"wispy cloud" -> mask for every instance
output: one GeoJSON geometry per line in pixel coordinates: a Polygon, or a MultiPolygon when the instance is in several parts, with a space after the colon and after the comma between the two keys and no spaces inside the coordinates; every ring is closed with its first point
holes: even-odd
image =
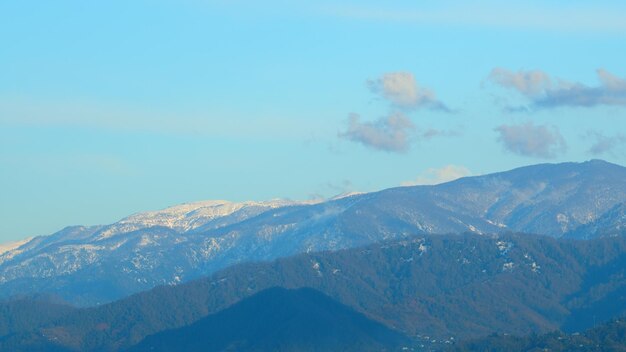
{"type": "Polygon", "coordinates": [[[418,175],[416,179],[409,181],[402,182],[401,186],[428,185],[432,185],[451,181],[463,177],[472,175],[472,172],[464,166],[452,165],[447,165],[441,168],[430,168],[418,175]]]}
{"type": "Polygon", "coordinates": [[[437,99],[435,93],[430,89],[419,85],[412,73],[408,72],[391,72],[383,74],[380,78],[367,81],[368,88],[374,93],[389,101],[394,107],[402,109],[408,109],[427,108],[449,112],[451,111],[446,105],[437,99]]]}
{"type": "Polygon", "coordinates": [[[91,175],[96,174],[117,177],[126,177],[138,175],[141,171],[138,167],[124,158],[120,155],[90,152],[67,152],[63,153],[57,152],[36,153],[28,152],[22,152],[9,155],[0,155],[0,163],[6,163],[5,165],[18,168],[29,168],[35,173],[41,173],[41,175],[51,175],[65,177],[72,177],[78,175],[91,175]]]}
{"type": "Polygon", "coordinates": [[[489,76],[489,80],[497,85],[517,91],[531,103],[528,107],[507,107],[511,111],[553,108],[566,106],[573,107],[592,107],[601,105],[616,106],[626,106],[626,80],[616,76],[603,69],[597,69],[597,75],[601,85],[595,86],[588,86],[582,83],[551,78],[547,73],[539,70],[514,72],[501,68],[494,68],[489,76]]]}
{"type": "Polygon", "coordinates": [[[336,199],[344,197],[362,193],[355,191],[355,186],[352,181],[345,179],[343,180],[339,180],[329,181],[325,183],[318,185],[320,189],[316,192],[312,193],[308,195],[308,199],[314,202],[320,202],[332,199],[336,199]]]}
{"type": "Polygon", "coordinates": [[[595,131],[588,131],[585,137],[588,139],[592,139],[593,143],[588,150],[588,154],[589,153],[596,156],[608,153],[612,153],[620,146],[626,146],[626,135],[620,133],[613,136],[607,136],[599,132],[595,131]]]}
{"type": "Polygon", "coordinates": [[[506,150],[519,155],[542,158],[553,158],[559,154],[565,152],[567,148],[566,143],[559,131],[555,126],[541,125],[535,125],[531,122],[515,125],[502,125],[494,129],[499,135],[498,139],[506,150]]]}
{"type": "Polygon", "coordinates": [[[590,4],[564,6],[559,4],[521,2],[516,4],[509,2],[505,3],[494,1],[477,1],[470,5],[462,4],[451,5],[447,3],[407,6],[396,6],[391,3],[377,6],[335,4],[323,7],[321,11],[328,15],[347,19],[385,22],[404,23],[420,26],[455,26],[477,28],[490,28],[520,30],[532,30],[562,32],[580,32],[613,33],[626,34],[626,23],[624,19],[624,7],[616,2],[613,6],[590,4]]]}
{"type": "Polygon", "coordinates": [[[66,100],[53,101],[16,97],[0,96],[0,124],[19,126],[66,127],[92,129],[116,133],[146,133],[173,136],[188,136],[238,138],[299,139],[311,134],[311,130],[319,126],[319,124],[311,124],[305,127],[303,121],[292,116],[279,116],[260,113],[252,119],[249,114],[236,111],[217,111],[208,108],[176,111],[154,109],[132,105],[118,105],[94,101],[66,100]]]}

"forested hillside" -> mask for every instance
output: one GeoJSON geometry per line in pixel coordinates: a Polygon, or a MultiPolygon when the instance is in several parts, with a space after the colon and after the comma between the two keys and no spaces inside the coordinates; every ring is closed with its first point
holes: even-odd
{"type": "MultiPolygon", "coordinates": [[[[597,323],[626,312],[626,302],[617,299],[626,287],[625,270],[626,238],[621,237],[584,241],[562,240],[518,234],[493,237],[468,234],[454,235],[420,236],[398,241],[390,241],[351,250],[305,254],[266,263],[249,263],[232,267],[207,278],[176,286],[163,286],[104,306],[76,310],[24,329],[24,341],[39,339],[82,350],[115,350],[137,343],[146,336],[164,330],[186,326],[210,314],[215,313],[257,292],[275,286],[288,288],[311,287],[383,324],[396,329],[413,338],[443,341],[450,338],[461,339],[484,336],[495,332],[521,335],[551,331],[562,327],[581,330],[594,325],[587,312],[593,309],[597,323]]],[[[19,342],[19,335],[9,338],[13,347],[19,342]]]]}

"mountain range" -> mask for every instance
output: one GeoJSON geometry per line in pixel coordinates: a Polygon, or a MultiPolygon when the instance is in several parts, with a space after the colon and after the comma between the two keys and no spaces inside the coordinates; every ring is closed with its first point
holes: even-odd
{"type": "Polygon", "coordinates": [[[186,204],[158,211],[135,214],[113,224],[104,226],[71,226],[51,235],[35,237],[16,246],[7,247],[0,255],[0,298],[28,295],[49,295],[82,307],[103,304],[161,285],[175,285],[208,275],[237,263],[271,260],[296,254],[353,248],[381,241],[424,235],[467,232],[479,235],[520,232],[560,238],[587,239],[618,235],[623,227],[626,203],[626,168],[599,160],[580,163],[540,164],[488,175],[462,178],[452,182],[431,186],[399,187],[371,193],[357,194],[321,202],[295,202],[283,200],[235,203],[223,201],[210,201],[186,204]]]}
{"type": "MultiPolygon", "coordinates": [[[[56,303],[48,303],[25,298],[16,299],[0,304],[0,350],[31,351],[59,348],[70,351],[122,351],[142,343],[149,336],[170,330],[190,327],[206,318],[224,311],[264,290],[280,287],[291,289],[310,288],[388,328],[411,339],[410,347],[420,350],[440,350],[458,341],[481,337],[494,333],[521,335],[547,332],[559,329],[571,332],[582,331],[604,321],[626,314],[626,235],[582,241],[518,234],[483,236],[468,233],[453,235],[420,235],[404,239],[384,241],[358,248],[302,254],[269,262],[239,264],[220,271],[210,276],[175,286],[165,285],[111,303],[89,308],[76,308],[56,303]]],[[[290,309],[275,316],[285,318],[298,313],[297,305],[289,305],[290,309]]],[[[250,314],[242,314],[240,320],[253,322],[259,311],[249,310],[250,314]]],[[[226,343],[252,339],[244,334],[227,339],[226,343]]],[[[342,316],[343,310],[330,310],[342,316]]]]}

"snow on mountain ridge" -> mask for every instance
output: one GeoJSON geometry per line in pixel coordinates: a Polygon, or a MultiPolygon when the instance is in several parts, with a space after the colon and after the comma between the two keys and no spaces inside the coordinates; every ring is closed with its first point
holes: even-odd
{"type": "Polygon", "coordinates": [[[267,210],[293,205],[307,204],[310,202],[302,202],[279,199],[265,201],[255,201],[233,202],[222,200],[212,200],[187,203],[166,208],[161,210],[142,212],[131,215],[105,228],[97,234],[97,240],[101,240],[118,234],[131,232],[141,229],[158,226],[166,227],[174,230],[178,232],[186,232],[200,227],[215,219],[227,216],[247,207],[252,207],[261,208],[267,210]]]}
{"type": "MultiPolygon", "coordinates": [[[[31,237],[23,240],[4,244],[0,244],[0,265],[9,261],[27,252],[36,256],[36,253],[45,251],[52,246],[67,246],[79,252],[85,248],[73,243],[79,240],[82,244],[89,243],[96,244],[116,236],[154,227],[165,227],[181,234],[201,227],[215,220],[227,217],[239,211],[244,212],[230,222],[236,222],[262,213],[269,210],[287,206],[319,203],[317,200],[307,201],[295,201],[279,199],[264,201],[254,201],[234,202],[223,200],[210,200],[186,203],[154,211],[140,212],[126,217],[115,223],[109,225],[88,227],[82,226],[70,226],[51,235],[31,237]]],[[[91,250],[96,251],[110,251],[118,248],[126,242],[126,238],[103,247],[98,246],[91,250]]],[[[146,238],[138,242],[141,247],[153,242],[146,238]]],[[[184,237],[179,237],[176,242],[184,241],[184,237]]]]}
{"type": "MultiPolygon", "coordinates": [[[[567,231],[597,218],[626,199],[626,168],[608,163],[541,164],[500,173],[466,178],[434,186],[399,187],[360,195],[349,194],[332,198],[298,202],[279,200],[263,202],[245,202],[209,201],[183,204],[161,210],[134,214],[111,225],[87,227],[72,226],[49,236],[36,237],[16,250],[0,255],[0,298],[17,293],[47,291],[63,293],[70,300],[84,299],[80,304],[95,304],[163,284],[174,284],[209,274],[233,264],[249,261],[264,261],[304,252],[350,248],[386,239],[425,234],[472,232],[482,234],[516,231],[559,237],[567,231]],[[112,293],[96,289],[101,284],[115,288],[112,293]],[[58,280],[47,279],[58,276],[58,280]]],[[[610,219],[609,224],[622,219],[618,210],[610,219]]]]}
{"type": "Polygon", "coordinates": [[[31,237],[18,241],[2,244],[0,244],[0,255],[18,248],[32,239],[32,237],[31,237]]]}
{"type": "MultiPolygon", "coordinates": [[[[151,247],[196,247],[198,243],[190,240],[190,236],[196,239],[191,230],[203,231],[202,226],[206,225],[215,228],[239,222],[261,214],[267,211],[283,207],[318,203],[320,201],[296,201],[276,199],[267,201],[257,201],[233,202],[221,200],[213,200],[182,204],[155,211],[139,212],[110,225],[89,227],[75,226],[67,227],[51,235],[35,237],[15,243],[6,244],[0,248],[4,249],[0,254],[0,284],[22,277],[35,278],[45,278],[57,275],[62,276],[74,273],[88,266],[112,256],[125,258],[133,264],[133,268],[124,268],[125,272],[144,279],[144,283],[152,285],[169,283],[165,281],[145,280],[145,272],[135,272],[139,270],[152,270],[158,267],[161,255],[153,253],[151,247]],[[211,224],[212,220],[219,222],[211,224]]],[[[221,245],[217,242],[210,246],[212,252],[221,245]]]]}

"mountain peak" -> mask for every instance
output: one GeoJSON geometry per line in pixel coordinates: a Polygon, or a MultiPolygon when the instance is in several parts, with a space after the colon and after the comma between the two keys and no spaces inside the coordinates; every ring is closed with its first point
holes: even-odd
{"type": "Polygon", "coordinates": [[[237,350],[256,351],[318,351],[322,350],[351,351],[378,351],[398,348],[404,343],[408,343],[410,339],[334,300],[325,294],[312,288],[288,289],[276,287],[264,290],[244,299],[224,310],[204,318],[189,326],[156,334],[148,337],[129,351],[163,351],[182,350],[186,351],[229,350],[235,346],[237,350]]]}
{"type": "Polygon", "coordinates": [[[113,225],[109,226],[98,234],[98,239],[105,239],[120,233],[125,233],[141,229],[160,226],[174,230],[178,232],[184,232],[197,229],[217,219],[226,217],[243,210],[250,209],[255,214],[272,209],[291,205],[304,204],[306,202],[299,202],[281,199],[274,199],[267,201],[254,201],[234,202],[223,200],[209,200],[186,203],[169,207],[161,210],[141,212],[132,215],[122,219],[113,225]]]}

